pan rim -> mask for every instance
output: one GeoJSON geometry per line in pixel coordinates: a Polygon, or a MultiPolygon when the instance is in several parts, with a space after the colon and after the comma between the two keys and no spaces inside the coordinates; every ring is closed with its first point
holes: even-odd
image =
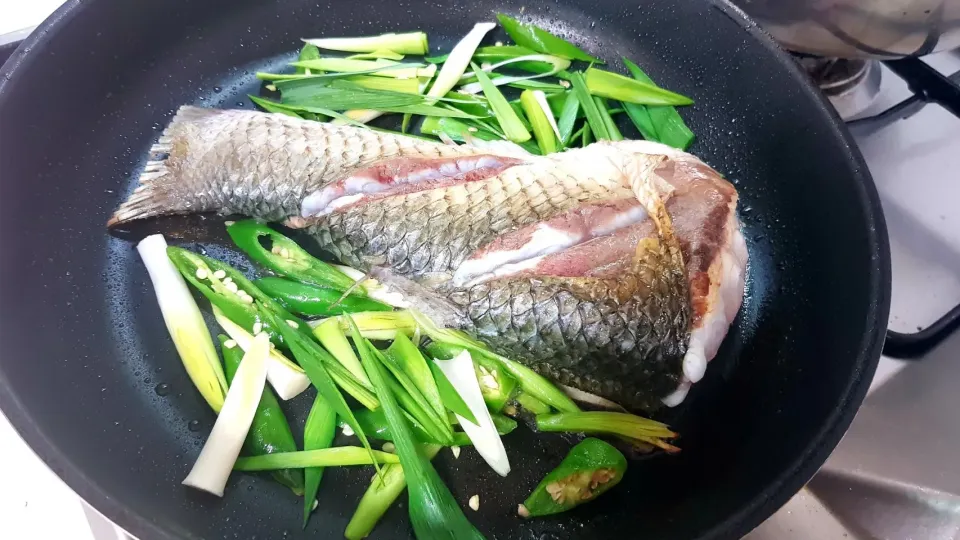
{"type": "MultiPolygon", "coordinates": [[[[796,461],[742,508],[704,533],[707,538],[740,538],[772,515],[798,491],[820,468],[845,433],[865,397],[880,357],[890,307],[891,261],[886,226],[878,194],[866,164],[854,140],[835,111],[795,63],[776,43],[772,37],[727,0],[711,0],[712,6],[740,26],[781,64],[833,127],[849,160],[868,227],[867,236],[877,268],[868,275],[870,288],[876,292],[868,311],[859,356],[853,366],[855,373],[842,393],[842,398],[796,461]]],[[[96,480],[86,474],[32,422],[32,416],[22,405],[15,391],[0,370],[0,409],[17,432],[37,455],[76,493],[87,503],[122,528],[138,537],[172,539],[190,537],[189,531],[179,531],[157,523],[147,516],[134,511],[122,501],[111,496],[96,480]]],[[[27,37],[0,70],[0,109],[6,100],[7,90],[14,82],[17,74],[39,56],[30,54],[30,50],[41,44],[68,22],[86,3],[82,0],[68,0],[27,37]]]]}

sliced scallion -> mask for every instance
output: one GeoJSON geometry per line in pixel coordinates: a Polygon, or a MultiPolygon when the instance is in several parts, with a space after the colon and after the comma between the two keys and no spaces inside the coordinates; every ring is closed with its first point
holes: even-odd
{"type": "Polygon", "coordinates": [[[547,154],[559,151],[559,132],[555,130],[556,124],[544,97],[542,104],[537,98],[537,93],[543,97],[543,92],[530,90],[526,90],[521,93],[520,100],[524,112],[531,124],[536,141],[542,153],[547,154]]]}
{"type": "Polygon", "coordinates": [[[607,126],[592,96],[581,73],[576,72],[571,74],[570,81],[579,102],[584,111],[588,123],[593,134],[597,140],[609,140],[610,136],[607,130],[607,126]]]}
{"type": "Polygon", "coordinates": [[[670,91],[651,84],[647,84],[619,74],[590,67],[585,73],[584,78],[590,93],[594,95],[630,103],[649,105],[689,105],[694,102],[685,96],[670,91]]]}
{"type": "Polygon", "coordinates": [[[199,309],[182,276],[167,255],[167,244],[162,235],[156,234],[147,237],[136,246],[143,260],[153,285],[164,321],[183,364],[192,382],[213,410],[218,413],[223,405],[228,386],[210,334],[199,309]]]}
{"type": "MultiPolygon", "coordinates": [[[[322,396],[317,395],[304,426],[303,446],[305,451],[328,449],[332,445],[336,433],[337,417],[335,410],[326,403],[322,396]]],[[[323,473],[323,467],[305,467],[304,472],[304,507],[303,526],[306,527],[311,512],[316,501],[316,496],[323,473]]]]}
{"type": "Polygon", "coordinates": [[[567,147],[573,138],[573,132],[580,106],[577,96],[574,92],[568,92],[564,101],[562,109],[557,123],[558,125],[560,143],[562,147],[567,147]]]}
{"type": "Polygon", "coordinates": [[[605,127],[610,140],[617,141],[623,140],[623,136],[619,130],[611,114],[606,101],[602,98],[595,96],[593,99],[605,127]]]}
{"type": "Polygon", "coordinates": [[[261,471],[293,468],[347,466],[388,464],[401,462],[395,454],[374,450],[369,451],[360,447],[344,446],[324,449],[269,454],[261,456],[244,457],[237,460],[233,466],[234,470],[245,471],[261,471]]]}
{"type": "Polygon", "coordinates": [[[517,114],[503,95],[491,81],[486,73],[479,69],[473,64],[476,75],[484,94],[494,111],[498,123],[508,140],[518,143],[528,141],[532,135],[527,130],[517,114]]]}
{"type": "Polygon", "coordinates": [[[553,432],[576,432],[590,434],[596,434],[617,435],[650,443],[669,451],[679,450],[665,441],[677,437],[677,433],[671,431],[667,425],[660,422],[627,413],[606,411],[589,411],[585,412],[565,413],[549,415],[539,415],[535,418],[538,431],[553,432]]]}
{"type": "Polygon", "coordinates": [[[431,97],[442,97],[454,88],[470,63],[470,60],[483,37],[497,25],[493,23],[477,23],[473,28],[453,49],[444,63],[431,87],[426,94],[431,97]]]}
{"type": "MultiPolygon", "coordinates": [[[[365,368],[380,398],[387,421],[394,435],[395,447],[409,485],[409,513],[414,532],[418,538],[462,540],[482,539],[483,535],[476,530],[463,513],[450,491],[443,483],[436,471],[417,445],[401,410],[386,381],[386,373],[352,319],[348,319],[354,339],[365,368]]],[[[378,481],[383,482],[382,476],[378,481]]]]}
{"type": "MultiPolygon", "coordinates": [[[[261,332],[255,337],[252,347],[244,356],[236,373],[213,428],[189,474],[181,483],[222,497],[225,486],[232,468],[238,457],[256,412],[266,381],[268,356],[270,348],[269,336],[261,332]]],[[[297,468],[286,466],[277,469],[297,468]]],[[[267,455],[258,457],[271,457],[267,455]]]]}
{"type": "Polygon", "coordinates": [[[590,55],[571,43],[550,33],[543,29],[531,24],[522,23],[504,14],[498,14],[497,18],[501,25],[515,42],[522,47],[572,60],[580,60],[595,63],[603,63],[603,61],[590,55]]]}
{"type": "Polygon", "coordinates": [[[388,33],[376,36],[334,38],[321,38],[303,39],[307,43],[323,49],[350,52],[367,53],[379,50],[388,50],[399,54],[424,55],[428,50],[428,41],[427,36],[423,31],[404,33],[388,33]]]}

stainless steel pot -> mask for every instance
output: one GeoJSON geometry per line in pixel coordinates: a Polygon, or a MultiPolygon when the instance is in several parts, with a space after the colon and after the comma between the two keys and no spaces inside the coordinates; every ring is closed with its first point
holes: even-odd
{"type": "Polygon", "coordinates": [[[732,0],[787,48],[795,51],[840,58],[867,57],[886,59],[927,54],[936,51],[960,46],[960,0],[732,0]]]}

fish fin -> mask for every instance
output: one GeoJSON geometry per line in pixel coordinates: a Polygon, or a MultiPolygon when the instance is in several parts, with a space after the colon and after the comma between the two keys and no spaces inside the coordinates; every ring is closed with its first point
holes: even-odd
{"type": "Polygon", "coordinates": [[[460,308],[444,297],[430,288],[408,278],[395,273],[388,268],[375,266],[370,269],[369,274],[383,285],[391,292],[399,292],[403,297],[404,302],[414,306],[442,328],[456,328],[462,325],[464,318],[464,314],[460,308]]]}
{"type": "Polygon", "coordinates": [[[179,151],[175,142],[178,137],[184,130],[186,124],[194,123],[221,114],[221,111],[190,106],[183,106],[178,111],[158,140],[149,150],[149,157],[139,177],[139,185],[125,202],[121,204],[108,221],[107,226],[112,227],[126,222],[160,215],[176,213],[183,211],[195,211],[199,209],[189,207],[181,208],[176,204],[179,200],[172,189],[177,183],[175,164],[179,151]]]}

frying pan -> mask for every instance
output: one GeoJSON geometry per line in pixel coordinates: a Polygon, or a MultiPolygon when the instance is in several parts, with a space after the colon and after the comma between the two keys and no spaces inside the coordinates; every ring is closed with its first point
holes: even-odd
{"type": "MultiPolygon", "coordinates": [[[[3,69],[0,85],[0,407],[28,443],[74,490],[104,514],[142,539],[339,537],[371,475],[370,469],[331,469],[323,479],[318,511],[306,531],[299,530],[301,504],[284,488],[259,475],[235,474],[222,501],[180,486],[215,418],[191,386],[167,335],[147,277],[129,238],[108,235],[104,225],[109,214],[129,194],[148,147],[180,104],[250,108],[243,95],[259,89],[251,73],[289,61],[303,37],[424,29],[436,50],[448,50],[472,25],[501,11],[526,16],[619,66],[620,55],[634,59],[658,81],[697,100],[682,112],[699,139],[691,150],[733,180],[741,195],[740,212],[751,258],[745,303],[716,360],[682,406],[659,414],[683,434],[681,455],[633,462],[623,483],[598,501],[556,518],[523,521],[515,507],[566,452],[570,441],[519,429],[506,438],[514,473],[500,480],[468,449],[457,461],[446,451],[434,461],[460,503],[479,493],[482,507],[468,516],[488,537],[548,540],[558,538],[739,538],[771,514],[811,477],[844,433],[867,389],[878,358],[889,307],[890,259],[880,205],[866,166],[838,119],[787,56],[736,9],[722,2],[671,0],[648,2],[540,0],[314,2],[303,0],[169,0],[163,1],[71,0],[25,41],[3,69]]],[[[181,243],[239,263],[223,240],[221,217],[143,223],[148,231],[171,230],[181,243]]],[[[374,533],[379,538],[410,537],[403,501],[389,512],[374,533]]],[[[310,395],[286,403],[293,425],[301,427],[310,395]]]]}

